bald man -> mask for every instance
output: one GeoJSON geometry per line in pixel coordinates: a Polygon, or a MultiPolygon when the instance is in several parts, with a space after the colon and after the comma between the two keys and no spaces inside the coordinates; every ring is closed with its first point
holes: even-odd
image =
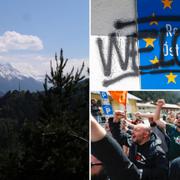
{"type": "Polygon", "coordinates": [[[132,138],[133,142],[139,144],[139,145],[143,145],[144,144],[150,140],[151,129],[150,126],[149,126],[145,124],[138,124],[135,126],[134,127],[132,134],[132,138]]]}
{"type": "Polygon", "coordinates": [[[160,148],[160,142],[155,135],[151,133],[151,130],[149,126],[144,124],[139,124],[134,127],[131,139],[122,138],[122,143],[125,145],[130,147],[129,158],[123,153],[122,149],[118,143],[114,139],[107,135],[104,129],[95,122],[92,117],[91,126],[91,130],[92,152],[97,158],[103,162],[109,176],[111,180],[121,180],[119,179],[128,180],[132,180],[130,179],[137,180],[166,180],[168,171],[168,162],[165,155],[164,151],[160,148]]]}
{"type": "Polygon", "coordinates": [[[158,126],[156,124],[154,121],[154,115],[156,114],[152,113],[142,113],[138,112],[134,114],[136,115],[134,116],[136,116],[147,119],[149,121],[151,128],[152,132],[157,135],[157,136],[161,141],[161,147],[165,152],[167,155],[168,151],[168,146],[170,142],[169,136],[167,135],[165,131],[158,126]]]}

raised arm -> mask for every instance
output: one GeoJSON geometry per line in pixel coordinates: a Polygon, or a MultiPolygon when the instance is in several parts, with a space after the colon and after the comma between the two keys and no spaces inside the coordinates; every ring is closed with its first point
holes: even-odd
{"type": "Polygon", "coordinates": [[[98,123],[92,115],[91,116],[91,141],[94,142],[98,141],[102,139],[106,136],[106,132],[104,128],[99,125],[101,124],[98,124],[98,123]]]}
{"type": "Polygon", "coordinates": [[[164,104],[165,106],[165,102],[164,99],[159,99],[156,104],[157,104],[154,116],[154,120],[159,127],[165,129],[166,125],[166,122],[162,120],[160,120],[160,113],[163,106],[164,104]]]}
{"type": "Polygon", "coordinates": [[[124,179],[128,179],[139,180],[140,174],[139,170],[137,168],[127,157],[124,153],[121,147],[116,140],[111,137],[112,136],[107,135],[105,130],[99,125],[93,117],[91,117],[91,153],[102,162],[110,179],[115,180],[119,180],[123,176],[124,179]]]}
{"type": "Polygon", "coordinates": [[[136,117],[149,118],[153,118],[154,116],[154,114],[152,113],[146,113],[136,112],[135,115],[136,117]]]}

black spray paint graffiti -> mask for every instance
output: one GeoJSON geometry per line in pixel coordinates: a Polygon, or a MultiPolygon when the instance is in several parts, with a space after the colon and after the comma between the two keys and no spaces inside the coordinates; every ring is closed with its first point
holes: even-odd
{"type": "Polygon", "coordinates": [[[103,46],[103,42],[101,38],[99,38],[97,39],[97,43],[101,59],[103,67],[103,72],[106,77],[111,75],[112,65],[112,51],[114,46],[118,56],[118,61],[122,70],[125,71],[126,71],[129,64],[129,58],[132,57],[132,64],[131,69],[132,67],[132,72],[128,72],[115,78],[108,80],[104,80],[103,85],[104,86],[106,87],[112,84],[125,78],[130,77],[138,76],[139,74],[139,70],[137,65],[135,61],[137,53],[135,50],[135,39],[131,37],[128,37],[126,42],[125,49],[125,60],[123,60],[120,50],[118,47],[117,42],[117,38],[113,33],[110,37],[109,35],[109,39],[108,56],[106,61],[105,59],[103,51],[104,47],[103,46]],[[131,44],[131,48],[130,50],[130,46],[131,44]]]}
{"type": "MultiPolygon", "coordinates": [[[[117,37],[116,33],[109,33],[108,51],[107,60],[105,60],[103,41],[101,38],[97,38],[97,44],[103,68],[103,72],[106,77],[111,76],[112,60],[112,52],[114,47],[118,57],[118,61],[121,69],[119,69],[125,72],[125,73],[118,76],[112,79],[104,80],[103,86],[106,87],[125,78],[138,76],[145,74],[156,74],[170,72],[180,72],[180,69],[166,69],[160,70],[159,67],[172,67],[176,65],[180,66],[180,61],[178,58],[176,45],[177,45],[178,38],[180,34],[180,31],[177,27],[172,38],[172,49],[173,59],[164,62],[164,49],[163,49],[166,38],[166,33],[170,33],[168,28],[163,28],[159,31],[152,29],[144,30],[127,36],[125,47],[125,57],[123,61],[120,49],[119,50],[118,44],[117,37]],[[155,38],[159,37],[159,41],[160,53],[159,62],[155,64],[144,66],[139,66],[138,68],[136,61],[137,51],[135,47],[136,41],[145,38],[155,38]],[[126,72],[128,67],[130,58],[132,59],[131,72],[126,72]]],[[[157,19],[151,18],[142,18],[135,21],[123,22],[118,20],[114,23],[114,27],[118,30],[122,29],[128,26],[137,25],[137,23],[146,23],[152,21],[159,21],[157,22],[164,21],[180,21],[180,16],[173,16],[169,17],[165,16],[160,16],[155,18],[157,19]]],[[[151,47],[144,48],[138,49],[138,52],[143,53],[150,52],[155,48],[151,47]]]]}

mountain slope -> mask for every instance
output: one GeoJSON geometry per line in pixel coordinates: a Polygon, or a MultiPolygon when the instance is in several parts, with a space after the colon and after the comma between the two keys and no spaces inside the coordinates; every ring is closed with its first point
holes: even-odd
{"type": "Polygon", "coordinates": [[[5,92],[11,90],[26,90],[33,91],[42,90],[43,88],[42,82],[36,80],[32,77],[25,76],[23,75],[16,69],[9,64],[0,64],[0,91],[5,92]]]}

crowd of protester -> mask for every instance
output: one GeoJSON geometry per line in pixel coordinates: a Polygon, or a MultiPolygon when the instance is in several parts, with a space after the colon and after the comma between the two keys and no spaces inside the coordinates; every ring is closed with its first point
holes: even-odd
{"type": "Polygon", "coordinates": [[[114,116],[107,119],[104,129],[92,115],[91,118],[91,151],[93,158],[97,160],[98,163],[92,163],[92,169],[96,165],[102,167],[96,173],[92,173],[91,179],[104,180],[168,180],[180,180],[180,113],[177,114],[170,112],[166,118],[161,118],[161,110],[165,103],[164,99],[159,99],[156,104],[156,108],[154,113],[142,113],[138,112],[134,114],[136,118],[132,120],[127,119],[125,112],[119,110],[115,111],[114,116]],[[166,121],[162,120],[166,119],[166,121]]]}

